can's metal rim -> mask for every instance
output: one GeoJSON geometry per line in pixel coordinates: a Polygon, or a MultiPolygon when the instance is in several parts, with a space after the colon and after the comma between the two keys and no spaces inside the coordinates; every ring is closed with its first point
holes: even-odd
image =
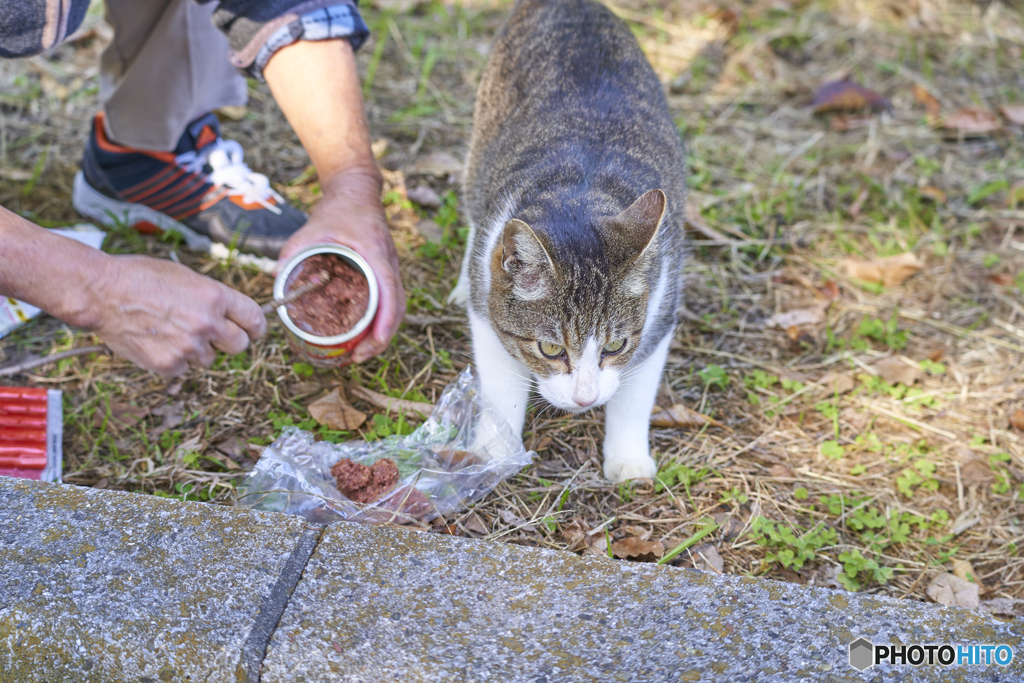
{"type": "Polygon", "coordinates": [[[369,298],[366,311],[361,319],[348,331],[340,335],[326,337],[317,335],[304,331],[293,322],[287,312],[287,304],[276,308],[278,315],[289,331],[305,341],[321,346],[333,346],[349,341],[363,332],[374,319],[379,301],[379,288],[374,274],[368,263],[355,251],[347,247],[339,245],[314,245],[298,252],[280,269],[274,283],[274,299],[282,299],[285,294],[284,289],[290,275],[298,265],[311,256],[322,254],[336,254],[343,257],[362,272],[366,278],[369,289],[369,298]]]}

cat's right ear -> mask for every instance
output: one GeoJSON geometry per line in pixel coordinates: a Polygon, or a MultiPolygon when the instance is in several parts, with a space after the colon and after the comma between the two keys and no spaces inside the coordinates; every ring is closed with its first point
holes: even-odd
{"type": "Polygon", "coordinates": [[[551,281],[554,274],[554,264],[543,242],[527,223],[517,219],[510,219],[504,227],[501,240],[497,247],[501,251],[500,258],[501,269],[511,281],[513,296],[525,301],[537,300],[549,295],[551,290],[551,281]]]}
{"type": "Polygon", "coordinates": [[[653,241],[665,215],[667,202],[666,194],[658,188],[644,193],[630,206],[607,222],[606,245],[613,261],[626,262],[633,262],[644,253],[653,241]]]}

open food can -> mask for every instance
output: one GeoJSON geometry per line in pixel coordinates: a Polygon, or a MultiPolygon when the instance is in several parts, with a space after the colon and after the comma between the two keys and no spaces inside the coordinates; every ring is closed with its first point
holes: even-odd
{"type": "Polygon", "coordinates": [[[292,291],[326,278],[327,283],[276,309],[286,328],[289,345],[298,355],[317,367],[339,367],[351,363],[351,351],[370,333],[379,302],[379,288],[373,272],[368,263],[352,249],[338,245],[315,245],[296,253],[279,269],[274,286],[274,299],[283,299],[292,291]]]}

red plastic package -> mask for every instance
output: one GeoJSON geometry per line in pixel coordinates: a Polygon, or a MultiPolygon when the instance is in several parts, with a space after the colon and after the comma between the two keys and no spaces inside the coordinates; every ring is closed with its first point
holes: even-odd
{"type": "Polygon", "coordinates": [[[0,386],[0,476],[14,477],[56,482],[61,482],[63,422],[62,413],[62,391],[37,388],[0,386]]]}

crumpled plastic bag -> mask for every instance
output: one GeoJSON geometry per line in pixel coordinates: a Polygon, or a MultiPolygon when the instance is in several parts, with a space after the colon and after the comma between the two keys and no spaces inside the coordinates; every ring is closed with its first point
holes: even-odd
{"type": "Polygon", "coordinates": [[[443,392],[430,418],[407,436],[394,435],[375,442],[354,441],[338,444],[314,440],[314,434],[294,427],[285,428],[279,438],[265,449],[258,462],[237,490],[239,507],[301,515],[314,522],[325,524],[342,520],[372,523],[398,523],[423,522],[463,508],[487,495],[500,483],[531,463],[534,452],[525,450],[520,436],[513,433],[503,416],[483,400],[471,369],[467,367],[443,392]],[[330,470],[342,457],[367,466],[388,457],[398,465],[399,483],[372,503],[362,504],[351,501],[339,491],[330,470]]]}

